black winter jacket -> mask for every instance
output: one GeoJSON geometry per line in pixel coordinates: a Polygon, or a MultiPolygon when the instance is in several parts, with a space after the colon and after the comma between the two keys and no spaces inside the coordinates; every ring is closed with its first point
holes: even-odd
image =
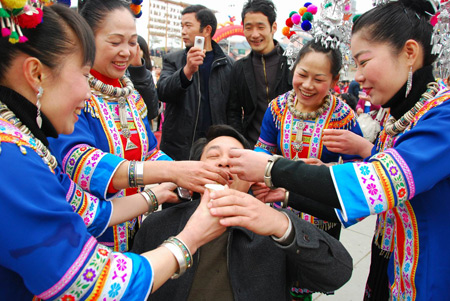
{"type": "Polygon", "coordinates": [[[143,99],[147,107],[147,117],[151,126],[151,120],[158,116],[159,104],[158,97],[152,74],[145,66],[145,61],[143,61],[141,66],[129,66],[127,70],[127,74],[130,78],[134,86],[139,93],[143,99]]]}
{"type": "MultiPolygon", "coordinates": [[[[160,101],[166,102],[165,117],[162,129],[162,134],[160,147],[167,155],[176,160],[188,160],[198,120],[199,106],[201,100],[200,77],[198,72],[194,74],[191,84],[186,89],[182,88],[180,74],[186,64],[187,54],[187,48],[176,52],[167,54],[163,59],[163,65],[160,78],[157,84],[157,90],[160,101]]],[[[226,124],[226,106],[229,90],[229,84],[231,69],[234,62],[231,58],[224,54],[222,50],[218,44],[212,41],[214,55],[209,82],[209,98],[211,109],[212,124],[226,124]]]]}
{"type": "MultiPolygon", "coordinates": [[[[233,66],[231,74],[230,92],[227,104],[227,123],[242,133],[248,140],[247,130],[248,126],[254,117],[256,112],[257,104],[257,97],[256,84],[252,60],[253,50],[249,55],[237,61],[233,66]]],[[[273,99],[282,94],[292,89],[292,76],[287,62],[287,58],[283,55],[283,49],[276,43],[280,59],[280,63],[276,78],[276,87],[269,97],[269,99],[273,99]]]]}
{"type": "MultiPolygon", "coordinates": [[[[229,231],[227,253],[230,282],[235,300],[292,300],[289,292],[294,280],[300,281],[302,286],[318,292],[329,292],[337,289],[347,282],[352,273],[352,258],[340,242],[312,224],[300,219],[292,211],[285,211],[291,220],[295,231],[294,241],[289,246],[283,246],[273,241],[270,237],[258,235],[246,229],[239,227],[231,227],[229,231]]],[[[168,237],[177,235],[183,228],[199,204],[199,200],[183,203],[161,211],[152,213],[143,223],[135,238],[132,252],[140,254],[155,249],[168,237]]],[[[148,300],[187,300],[195,275],[202,249],[193,255],[193,266],[189,269],[179,279],[169,280],[154,293],[150,295],[148,300]]]]}

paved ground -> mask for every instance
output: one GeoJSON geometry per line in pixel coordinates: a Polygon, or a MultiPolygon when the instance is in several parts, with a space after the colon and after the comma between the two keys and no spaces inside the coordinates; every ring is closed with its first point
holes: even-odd
{"type": "Polygon", "coordinates": [[[370,216],[361,222],[347,229],[342,230],[340,239],[351,255],[353,259],[353,265],[354,269],[351,279],[341,288],[332,295],[329,296],[320,294],[316,294],[313,296],[313,300],[324,301],[359,301],[363,300],[364,290],[370,264],[370,248],[375,226],[376,216],[370,216]]]}

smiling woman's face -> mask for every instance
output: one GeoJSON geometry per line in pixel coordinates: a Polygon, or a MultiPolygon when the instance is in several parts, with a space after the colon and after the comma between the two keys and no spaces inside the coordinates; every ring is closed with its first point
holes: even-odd
{"type": "Polygon", "coordinates": [[[323,104],[325,96],[328,94],[329,90],[333,87],[337,80],[334,80],[331,71],[331,64],[330,59],[325,53],[312,51],[305,54],[302,59],[298,62],[294,71],[293,82],[293,86],[301,111],[310,112],[317,110],[323,104]]]}
{"type": "Polygon", "coordinates": [[[131,13],[126,8],[121,8],[112,11],[108,14],[95,32],[96,50],[96,55],[93,69],[106,76],[113,79],[117,79],[123,76],[131,61],[137,53],[137,40],[138,36],[136,30],[135,20],[131,13]]]}
{"type": "Polygon", "coordinates": [[[406,83],[408,75],[409,69],[404,53],[396,54],[392,46],[386,43],[373,43],[362,37],[362,33],[359,32],[353,35],[351,43],[351,48],[357,68],[355,76],[355,80],[359,82],[371,99],[371,103],[375,105],[383,105],[389,101],[402,87],[406,83]]]}

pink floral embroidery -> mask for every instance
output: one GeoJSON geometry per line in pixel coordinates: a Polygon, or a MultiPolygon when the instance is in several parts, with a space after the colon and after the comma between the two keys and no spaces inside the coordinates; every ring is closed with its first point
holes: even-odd
{"type": "Polygon", "coordinates": [[[122,259],[119,259],[117,262],[117,266],[118,270],[123,271],[126,269],[126,261],[122,259]]]}
{"type": "Polygon", "coordinates": [[[371,183],[367,185],[367,189],[370,194],[373,195],[377,194],[378,192],[378,190],[375,184],[371,183]]]}

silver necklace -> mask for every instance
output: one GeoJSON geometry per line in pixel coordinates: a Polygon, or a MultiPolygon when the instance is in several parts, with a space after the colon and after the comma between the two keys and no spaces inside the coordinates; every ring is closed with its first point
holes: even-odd
{"type": "MultiPolygon", "coordinates": [[[[5,119],[6,121],[19,129],[19,131],[25,135],[32,137],[36,142],[36,147],[32,149],[39,149],[41,152],[37,152],[46,164],[53,170],[57,167],[57,162],[55,157],[51,153],[47,147],[38,139],[34,136],[27,126],[23,124],[20,120],[4,103],[0,101],[0,118],[5,119]]],[[[26,148],[19,144],[20,149],[23,154],[27,153],[26,148]]]]}
{"type": "Polygon", "coordinates": [[[134,86],[129,78],[123,76],[120,80],[124,87],[121,88],[106,84],[102,82],[93,76],[89,74],[89,84],[91,88],[91,92],[96,95],[101,97],[106,100],[117,100],[119,108],[119,118],[121,126],[121,135],[126,138],[126,143],[125,150],[130,150],[138,148],[131,140],[131,132],[128,126],[127,115],[127,98],[131,93],[134,90],[134,86]]]}
{"type": "Polygon", "coordinates": [[[384,129],[387,134],[392,137],[404,131],[409,124],[413,121],[414,117],[424,105],[427,101],[431,99],[436,95],[439,90],[439,85],[435,82],[431,82],[427,84],[427,90],[423,93],[421,97],[414,106],[399,119],[397,120],[392,116],[390,116],[385,125],[384,129]]]}
{"type": "Polygon", "coordinates": [[[296,154],[293,160],[299,160],[298,154],[303,150],[303,131],[306,125],[304,120],[313,120],[322,115],[324,111],[328,109],[330,105],[330,97],[331,96],[327,95],[323,104],[320,108],[313,112],[302,112],[296,109],[297,98],[293,89],[289,94],[287,99],[287,103],[288,109],[292,115],[296,117],[296,118],[300,120],[296,123],[296,127],[297,131],[295,140],[292,143],[293,149],[295,150],[296,154]],[[295,96],[295,102],[293,101],[295,96]]]}

